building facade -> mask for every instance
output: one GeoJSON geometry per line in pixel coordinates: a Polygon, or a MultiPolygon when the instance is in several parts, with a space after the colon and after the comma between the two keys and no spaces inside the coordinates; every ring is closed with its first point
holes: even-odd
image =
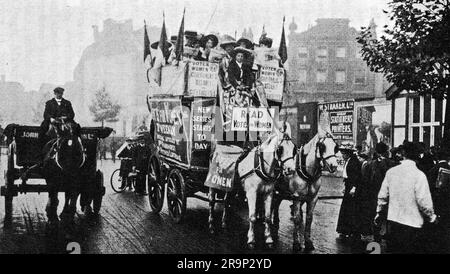
{"type": "MultiPolygon", "coordinates": [[[[104,21],[103,30],[99,30],[98,26],[93,26],[94,43],[85,49],[79,62],[74,71],[74,83],[85,102],[81,107],[80,111],[84,114],[83,119],[84,124],[97,125],[93,122],[93,118],[89,111],[89,106],[95,97],[95,92],[103,88],[111,95],[112,99],[118,102],[122,107],[118,122],[105,124],[116,129],[116,133],[123,136],[131,134],[139,125],[146,121],[149,114],[145,99],[148,92],[148,85],[146,77],[146,70],[143,60],[143,43],[144,29],[133,30],[132,20],[120,22],[109,19],[104,21]]],[[[151,26],[148,30],[150,41],[158,41],[159,29],[151,26]]]]}
{"type": "MultiPolygon", "coordinates": [[[[287,102],[333,101],[338,100],[383,97],[384,83],[382,75],[371,72],[360,54],[360,47],[356,40],[359,32],[354,28],[349,26],[349,19],[329,18],[316,19],[316,25],[310,27],[305,31],[297,33],[297,26],[294,19],[289,26],[288,67],[287,87],[288,91],[287,102]]],[[[372,20],[371,25],[375,33],[376,26],[372,20]]]]}

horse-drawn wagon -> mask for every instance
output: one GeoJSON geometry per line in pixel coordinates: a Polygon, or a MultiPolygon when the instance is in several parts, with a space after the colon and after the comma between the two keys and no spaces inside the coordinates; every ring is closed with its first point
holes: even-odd
{"type": "MultiPolygon", "coordinates": [[[[0,188],[1,194],[5,200],[5,225],[11,225],[13,209],[13,198],[21,194],[50,192],[49,184],[37,184],[27,183],[28,179],[48,179],[49,175],[42,167],[36,168],[42,161],[42,148],[39,139],[39,134],[40,128],[37,126],[29,126],[13,124],[9,124],[5,129],[5,135],[7,138],[8,149],[7,164],[5,174],[5,185],[0,188]],[[14,183],[20,179],[22,181],[18,184],[14,183]]],[[[80,180],[78,183],[80,198],[80,203],[82,210],[86,213],[92,211],[97,214],[100,210],[103,196],[105,192],[105,188],[103,184],[103,173],[97,169],[96,153],[98,140],[109,136],[112,131],[112,128],[87,127],[80,129],[81,141],[81,162],[77,171],[77,175],[80,180]]],[[[55,153],[51,155],[54,158],[61,157],[55,160],[59,165],[63,165],[64,157],[62,142],[59,138],[53,147],[55,153]]],[[[56,192],[66,191],[67,184],[63,183],[58,185],[56,192]]],[[[66,139],[68,145],[72,147],[72,139],[66,139]]]]}
{"type": "MultiPolygon", "coordinates": [[[[148,184],[150,206],[154,212],[159,212],[163,205],[166,184],[168,212],[175,222],[180,222],[185,215],[187,198],[194,197],[209,202],[210,207],[209,230],[214,233],[213,222],[214,203],[224,203],[224,211],[222,219],[222,227],[226,226],[227,212],[230,205],[237,198],[243,200],[244,187],[241,183],[256,176],[253,186],[269,179],[273,183],[275,178],[279,177],[283,165],[288,158],[292,159],[294,144],[275,127],[276,111],[269,109],[268,99],[281,105],[284,86],[284,68],[260,66],[255,74],[256,81],[243,89],[230,87],[224,88],[219,78],[219,64],[213,62],[189,60],[181,61],[177,66],[169,65],[162,67],[160,74],[160,86],[153,87],[147,101],[154,129],[153,136],[158,148],[156,153],[149,159],[148,184]],[[238,164],[248,156],[242,168],[238,171],[238,164]]],[[[257,187],[245,190],[251,197],[252,203],[256,201],[257,187]]]]}

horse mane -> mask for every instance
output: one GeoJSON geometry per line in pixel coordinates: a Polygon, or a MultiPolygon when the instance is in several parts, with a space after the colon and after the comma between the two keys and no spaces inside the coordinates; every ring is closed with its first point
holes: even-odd
{"type": "Polygon", "coordinates": [[[309,154],[315,145],[318,141],[319,137],[319,134],[316,134],[310,141],[303,146],[303,149],[305,154],[309,154]]]}

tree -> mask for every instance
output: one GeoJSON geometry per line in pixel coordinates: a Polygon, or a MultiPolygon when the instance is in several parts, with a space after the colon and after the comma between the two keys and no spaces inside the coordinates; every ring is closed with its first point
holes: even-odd
{"type": "Polygon", "coordinates": [[[120,114],[121,106],[111,98],[110,94],[109,94],[104,87],[95,93],[95,97],[92,103],[89,108],[94,117],[94,122],[101,122],[103,128],[105,121],[109,122],[113,122],[118,121],[117,116],[120,114]]]}
{"type": "MultiPolygon", "coordinates": [[[[450,0],[392,0],[389,4],[390,11],[385,11],[393,22],[393,26],[384,26],[384,33],[378,40],[375,36],[372,28],[363,28],[361,33],[357,40],[362,46],[362,55],[372,71],[383,73],[389,81],[402,90],[414,91],[421,95],[430,95],[437,99],[448,98],[450,79],[450,0]]],[[[444,136],[442,145],[450,150],[450,104],[447,103],[444,126],[444,136]]]]}

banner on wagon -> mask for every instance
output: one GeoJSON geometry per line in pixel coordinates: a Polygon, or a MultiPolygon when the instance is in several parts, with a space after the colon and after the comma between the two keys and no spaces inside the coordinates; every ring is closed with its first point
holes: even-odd
{"type": "Polygon", "coordinates": [[[233,110],[231,130],[236,131],[248,131],[271,132],[273,128],[273,118],[275,114],[275,109],[260,108],[250,107],[251,108],[243,107],[234,107],[233,110]],[[249,122],[249,126],[247,126],[247,113],[249,110],[249,116],[248,118],[249,122]]]}
{"type": "Polygon", "coordinates": [[[283,68],[266,66],[262,66],[260,69],[260,74],[259,81],[261,81],[264,87],[265,94],[267,99],[269,100],[281,102],[283,93],[284,85],[285,73],[283,68]]]}
{"type": "Polygon", "coordinates": [[[215,99],[195,99],[192,103],[191,107],[192,115],[191,113],[192,121],[192,145],[191,166],[202,167],[208,167],[209,161],[209,157],[211,150],[211,143],[212,133],[214,125],[215,99]]]}
{"type": "Polygon", "coordinates": [[[217,94],[218,82],[218,76],[219,64],[202,61],[193,61],[189,63],[188,72],[187,96],[200,97],[210,97],[215,98],[217,94]]]}
{"type": "Polygon", "coordinates": [[[241,147],[234,146],[216,145],[215,150],[212,157],[208,174],[204,184],[205,186],[224,191],[228,192],[233,189],[234,179],[235,173],[236,163],[239,157],[243,151],[241,147]]]}
{"type": "Polygon", "coordinates": [[[190,131],[189,126],[189,120],[190,114],[187,108],[185,109],[182,107],[181,100],[177,99],[150,99],[149,101],[151,109],[152,118],[155,122],[156,141],[159,149],[159,154],[164,157],[182,164],[188,164],[187,144],[188,140],[188,134],[190,131]]]}

